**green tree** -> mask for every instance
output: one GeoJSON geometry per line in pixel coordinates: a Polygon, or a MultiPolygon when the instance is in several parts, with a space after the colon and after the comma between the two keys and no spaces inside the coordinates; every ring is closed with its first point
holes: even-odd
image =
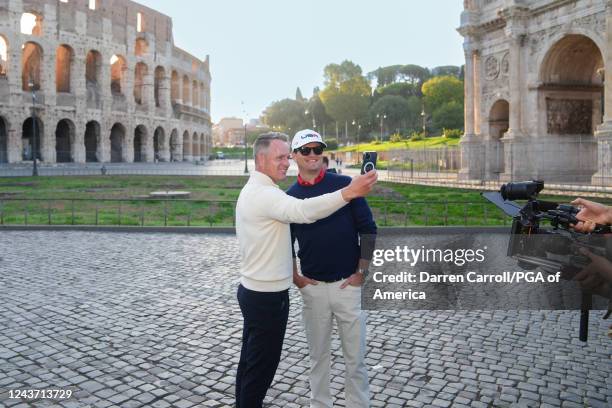
{"type": "Polygon", "coordinates": [[[368,73],[367,77],[371,80],[376,77],[377,83],[377,87],[383,87],[396,82],[397,78],[399,72],[402,67],[401,65],[391,65],[393,66],[380,67],[374,71],[368,73]]]}
{"type": "Polygon", "coordinates": [[[318,88],[314,88],[313,95],[307,103],[308,117],[312,122],[313,117],[317,129],[322,129],[323,125],[327,125],[332,122],[333,119],[326,113],[325,107],[320,97],[318,88]]]}
{"type": "Polygon", "coordinates": [[[422,98],[416,96],[412,96],[407,98],[408,106],[408,112],[405,118],[405,121],[402,127],[407,131],[405,132],[409,134],[415,131],[420,131],[422,128],[422,118],[421,113],[423,109],[423,103],[422,98]]]}
{"type": "Polygon", "coordinates": [[[274,102],[264,110],[263,117],[264,123],[270,127],[275,128],[279,128],[286,132],[291,133],[303,128],[309,127],[309,123],[305,115],[306,105],[305,101],[298,101],[291,99],[282,99],[284,100],[274,102]]]}
{"type": "Polygon", "coordinates": [[[425,81],[431,76],[430,72],[427,68],[412,64],[403,65],[398,72],[400,81],[407,82],[420,88],[425,81]]]}
{"type": "Polygon", "coordinates": [[[371,106],[369,112],[370,120],[376,123],[380,120],[380,116],[385,116],[383,126],[390,131],[402,127],[402,122],[409,113],[410,106],[406,98],[395,95],[388,95],[381,98],[371,106]]]}
{"type": "Polygon", "coordinates": [[[302,95],[302,93],[299,87],[297,87],[296,94],[296,101],[305,101],[305,99],[302,95]]]}
{"type": "Polygon", "coordinates": [[[346,60],[339,64],[328,64],[324,69],[324,78],[326,87],[330,86],[334,87],[338,87],[342,83],[353,78],[360,77],[362,76],[362,71],[359,65],[355,64],[351,61],[346,60]]]}
{"type": "Polygon", "coordinates": [[[463,105],[464,91],[463,82],[457,78],[452,76],[441,76],[439,77],[434,77],[425,82],[422,87],[422,91],[425,105],[426,111],[432,113],[445,104],[451,102],[457,102],[459,105],[463,105]]]}
{"type": "Polygon", "coordinates": [[[368,80],[363,76],[360,66],[350,61],[344,61],[340,64],[329,64],[324,68],[325,88],[318,94],[327,112],[331,118],[340,123],[344,124],[364,118],[367,113],[371,91],[368,80]]]}
{"type": "Polygon", "coordinates": [[[434,111],[431,118],[432,131],[437,134],[443,130],[441,129],[463,129],[464,123],[464,115],[463,104],[456,101],[451,101],[443,104],[434,111]]]}
{"type": "Polygon", "coordinates": [[[373,96],[375,101],[379,99],[384,96],[393,95],[400,96],[406,98],[413,96],[420,96],[420,88],[416,84],[397,82],[399,83],[393,83],[386,86],[377,88],[374,92],[373,96]]]}
{"type": "Polygon", "coordinates": [[[432,76],[453,76],[459,78],[461,77],[462,73],[462,68],[458,66],[449,65],[447,66],[440,66],[436,67],[431,70],[432,76]]]}
{"type": "Polygon", "coordinates": [[[374,71],[368,73],[368,80],[377,79],[377,88],[384,87],[399,82],[403,82],[418,86],[419,91],[421,85],[430,77],[430,73],[427,68],[412,64],[405,65],[393,65],[385,67],[380,67],[374,71]]]}

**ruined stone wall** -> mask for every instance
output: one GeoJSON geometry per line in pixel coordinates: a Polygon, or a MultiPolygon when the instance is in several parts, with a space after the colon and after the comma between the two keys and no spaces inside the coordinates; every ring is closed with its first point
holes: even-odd
{"type": "Polygon", "coordinates": [[[124,0],[5,0],[0,3],[0,36],[7,53],[0,63],[0,133],[0,162],[14,163],[32,159],[35,138],[41,160],[46,163],[61,161],[82,162],[89,161],[108,162],[119,157],[121,161],[196,160],[209,155],[211,144],[209,59],[201,60],[176,47],[173,42],[171,18],[137,3],[124,0]],[[31,29],[23,34],[21,24],[25,12],[30,14],[24,21],[33,21],[31,29]],[[172,76],[181,78],[181,86],[173,90],[172,76]],[[33,104],[36,116],[34,132],[31,119],[33,104]],[[183,79],[189,85],[183,88],[183,79]]]}

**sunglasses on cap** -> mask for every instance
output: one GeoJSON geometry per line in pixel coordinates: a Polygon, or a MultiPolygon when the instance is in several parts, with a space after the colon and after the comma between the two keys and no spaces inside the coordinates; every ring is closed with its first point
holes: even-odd
{"type": "Polygon", "coordinates": [[[304,146],[294,150],[294,153],[297,153],[299,151],[302,155],[307,156],[309,155],[311,151],[316,155],[320,155],[324,152],[324,148],[323,146],[309,147],[304,146]]]}

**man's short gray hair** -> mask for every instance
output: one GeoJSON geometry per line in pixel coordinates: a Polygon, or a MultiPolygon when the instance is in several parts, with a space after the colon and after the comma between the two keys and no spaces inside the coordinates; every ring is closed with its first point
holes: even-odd
{"type": "Polygon", "coordinates": [[[278,132],[268,132],[258,136],[254,144],[253,151],[254,158],[256,158],[258,154],[266,153],[267,150],[273,140],[280,140],[288,144],[288,137],[286,134],[278,132]]]}

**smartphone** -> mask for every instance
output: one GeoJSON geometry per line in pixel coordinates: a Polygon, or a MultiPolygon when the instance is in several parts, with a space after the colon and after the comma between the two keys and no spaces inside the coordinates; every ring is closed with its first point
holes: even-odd
{"type": "Polygon", "coordinates": [[[363,157],[361,169],[361,174],[365,174],[365,173],[375,169],[376,168],[377,156],[377,152],[373,151],[367,151],[363,153],[363,157]]]}

